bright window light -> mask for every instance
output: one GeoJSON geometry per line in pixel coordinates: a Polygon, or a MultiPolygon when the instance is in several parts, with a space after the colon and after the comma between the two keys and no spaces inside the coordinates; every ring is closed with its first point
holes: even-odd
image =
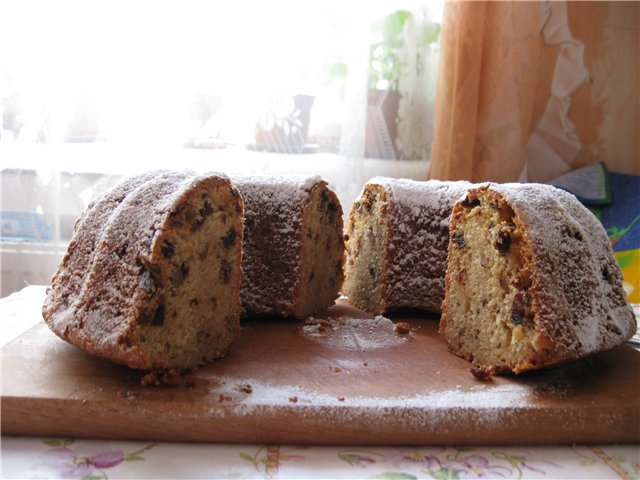
{"type": "MultiPolygon", "coordinates": [[[[364,3],[339,0],[311,2],[289,1],[157,1],[4,1],[0,32],[0,92],[3,110],[2,142],[19,136],[19,141],[49,143],[100,141],[122,144],[182,145],[204,135],[217,136],[221,143],[251,144],[257,119],[270,106],[274,94],[314,96],[314,122],[324,125],[339,124],[346,114],[343,79],[336,75],[340,65],[347,65],[356,48],[367,54],[367,29],[376,18],[398,8],[416,7],[420,2],[377,1],[364,3]],[[20,118],[11,118],[18,103],[20,118]],[[209,123],[206,117],[219,116],[209,123]]],[[[441,14],[442,2],[425,4],[436,22],[441,14]]]]}

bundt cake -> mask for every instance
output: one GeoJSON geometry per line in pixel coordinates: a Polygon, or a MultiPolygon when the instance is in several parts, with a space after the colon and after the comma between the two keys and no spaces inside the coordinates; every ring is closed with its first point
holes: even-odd
{"type": "Polygon", "coordinates": [[[243,252],[241,298],[243,315],[270,314],[301,319],[334,304],[343,278],[343,268],[344,250],[342,208],[336,195],[320,177],[295,177],[240,176],[232,178],[245,202],[245,230],[243,252]]]}
{"type": "Polygon", "coordinates": [[[52,280],[52,284],[43,307],[43,316],[47,324],[57,335],[89,353],[118,363],[168,376],[188,371],[224,355],[239,331],[241,264],[241,249],[243,234],[243,202],[237,190],[226,177],[214,174],[198,175],[191,172],[157,171],[128,179],[93,201],[77,221],[68,250],[52,280]]]}
{"type": "Polygon", "coordinates": [[[602,225],[573,195],[551,186],[535,184],[492,184],[473,189],[455,205],[451,219],[445,299],[441,318],[440,331],[452,352],[471,361],[482,370],[517,373],[565,362],[614,347],[632,336],[636,328],[634,315],[623,290],[621,273],[602,225]]]}
{"type": "Polygon", "coordinates": [[[402,308],[414,308],[439,313],[444,296],[444,278],[446,269],[449,219],[454,203],[465,194],[471,185],[467,182],[418,181],[380,177],[375,177],[366,184],[351,208],[347,228],[345,279],[342,292],[353,306],[374,314],[381,314],[385,311],[402,308]]]}

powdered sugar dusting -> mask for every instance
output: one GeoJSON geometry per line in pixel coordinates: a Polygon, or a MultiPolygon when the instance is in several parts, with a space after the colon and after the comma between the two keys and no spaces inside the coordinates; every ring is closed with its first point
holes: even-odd
{"type": "Polygon", "coordinates": [[[436,180],[422,181],[418,181],[407,179],[397,179],[379,176],[373,178],[366,183],[371,184],[382,185],[392,196],[395,201],[408,207],[408,211],[411,217],[415,218],[424,214],[425,210],[438,211],[445,209],[451,210],[454,203],[468,191],[474,184],[464,181],[440,181],[436,180]]]}
{"type": "Polygon", "coordinates": [[[531,394],[526,387],[514,384],[495,386],[478,385],[472,389],[459,387],[445,390],[425,392],[404,396],[350,396],[339,390],[333,394],[315,391],[300,385],[275,385],[266,383],[254,378],[236,378],[214,377],[214,385],[209,394],[214,398],[228,399],[230,409],[212,408],[209,413],[218,416],[270,416],[281,412],[285,408],[295,408],[297,417],[303,420],[319,419],[325,424],[341,425],[345,423],[362,421],[406,427],[417,427],[428,424],[438,424],[444,429],[461,421],[494,426],[515,409],[527,404],[531,394]],[[251,385],[251,394],[239,394],[236,387],[240,384],[251,385]]]}
{"type": "Polygon", "coordinates": [[[395,324],[386,317],[380,316],[373,318],[355,318],[348,316],[339,316],[332,318],[324,319],[308,318],[300,329],[304,335],[310,338],[332,347],[349,350],[363,351],[377,349],[386,349],[399,346],[409,341],[410,337],[398,334],[395,330],[395,324]]]}
{"type": "Polygon", "coordinates": [[[322,181],[321,176],[300,176],[296,175],[286,176],[241,176],[239,175],[232,178],[233,182],[241,191],[242,195],[256,201],[261,201],[268,205],[283,205],[292,203],[296,203],[309,197],[309,193],[312,187],[317,183],[322,181]]]}
{"type": "MultiPolygon", "coordinates": [[[[45,316],[52,316],[57,312],[63,312],[76,301],[82,285],[90,271],[91,263],[93,262],[95,249],[111,215],[125,197],[145,183],[159,174],[159,172],[151,172],[147,174],[130,178],[113,187],[92,201],[76,222],[73,236],[66,254],[51,282],[57,288],[52,288],[45,302],[45,316]]],[[[73,318],[72,309],[67,313],[61,314],[57,321],[56,329],[62,330],[73,318]]]]}
{"type": "Polygon", "coordinates": [[[106,275],[109,269],[116,268],[112,253],[126,243],[133,258],[148,258],[157,219],[163,216],[167,207],[173,204],[177,196],[185,192],[181,188],[184,181],[194,176],[193,172],[158,170],[128,179],[93,200],[76,223],[68,251],[53,280],[51,294],[45,302],[45,318],[49,318],[54,331],[65,338],[62,332],[69,330],[82,339],[87,335],[98,333],[93,341],[97,346],[113,342],[132,300],[132,293],[137,285],[138,269],[134,262],[118,264],[119,276],[106,275]],[[87,304],[92,306],[97,323],[87,324],[87,328],[71,329],[86,314],[87,304]],[[126,295],[122,294],[124,284],[130,289],[126,295]]]}
{"type": "Polygon", "coordinates": [[[515,384],[487,387],[482,385],[472,388],[464,388],[460,386],[449,390],[426,392],[409,396],[391,396],[387,397],[373,396],[360,396],[346,397],[341,401],[339,395],[335,396],[307,389],[303,386],[281,385],[270,385],[256,379],[250,378],[232,379],[220,377],[221,386],[216,387],[215,392],[227,393],[233,397],[236,391],[234,400],[241,405],[268,405],[279,406],[291,404],[290,397],[297,397],[298,403],[312,405],[320,407],[326,406],[377,407],[383,408],[396,407],[400,405],[411,408],[491,408],[498,407],[502,408],[518,406],[530,400],[530,391],[525,387],[515,384]],[[237,395],[237,390],[235,386],[240,384],[247,384],[252,386],[252,393],[244,396],[237,395]]]}

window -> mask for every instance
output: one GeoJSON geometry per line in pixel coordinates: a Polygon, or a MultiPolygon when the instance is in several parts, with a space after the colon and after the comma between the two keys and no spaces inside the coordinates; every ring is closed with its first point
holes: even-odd
{"type": "Polygon", "coordinates": [[[93,196],[129,174],[156,168],[186,168],[240,172],[322,174],[338,193],[346,210],[369,177],[379,175],[426,178],[427,172],[442,4],[438,2],[348,2],[242,1],[97,2],[51,1],[4,3],[0,41],[0,163],[2,167],[2,249],[5,266],[11,254],[48,248],[57,259],[70,237],[72,223],[93,196]]]}

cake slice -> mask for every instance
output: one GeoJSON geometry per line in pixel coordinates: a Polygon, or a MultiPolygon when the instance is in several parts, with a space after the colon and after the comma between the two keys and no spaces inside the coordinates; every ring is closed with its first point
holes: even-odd
{"type": "Polygon", "coordinates": [[[471,189],[466,197],[455,205],[451,219],[445,299],[441,318],[440,331],[452,352],[469,360],[483,370],[518,373],[562,363],[612,348],[630,338],[636,330],[635,318],[622,287],[621,271],[613,255],[607,235],[599,221],[571,194],[551,186],[535,184],[503,184],[471,189]]]}
{"type": "Polygon", "coordinates": [[[373,314],[380,314],[393,309],[408,308],[419,309],[439,313],[444,296],[444,278],[446,270],[449,227],[449,218],[455,202],[466,193],[471,184],[467,182],[418,181],[380,177],[375,177],[365,184],[363,190],[352,206],[347,226],[347,259],[345,265],[345,279],[342,291],[352,305],[373,314]]]}
{"type": "Polygon", "coordinates": [[[148,370],[167,377],[194,369],[224,355],[238,333],[240,308],[239,297],[243,219],[243,200],[228,178],[216,174],[200,175],[191,172],[157,171],[129,179],[94,200],[78,220],[68,250],[52,280],[52,284],[43,308],[44,321],[57,335],[91,354],[138,369],[148,370]]]}
{"type": "Polygon", "coordinates": [[[242,311],[244,316],[267,314],[301,319],[333,305],[338,296],[343,277],[344,250],[342,208],[338,199],[327,183],[318,177],[286,176],[237,176],[232,179],[244,198],[245,212],[245,225],[243,269],[241,292],[242,311]]]}

